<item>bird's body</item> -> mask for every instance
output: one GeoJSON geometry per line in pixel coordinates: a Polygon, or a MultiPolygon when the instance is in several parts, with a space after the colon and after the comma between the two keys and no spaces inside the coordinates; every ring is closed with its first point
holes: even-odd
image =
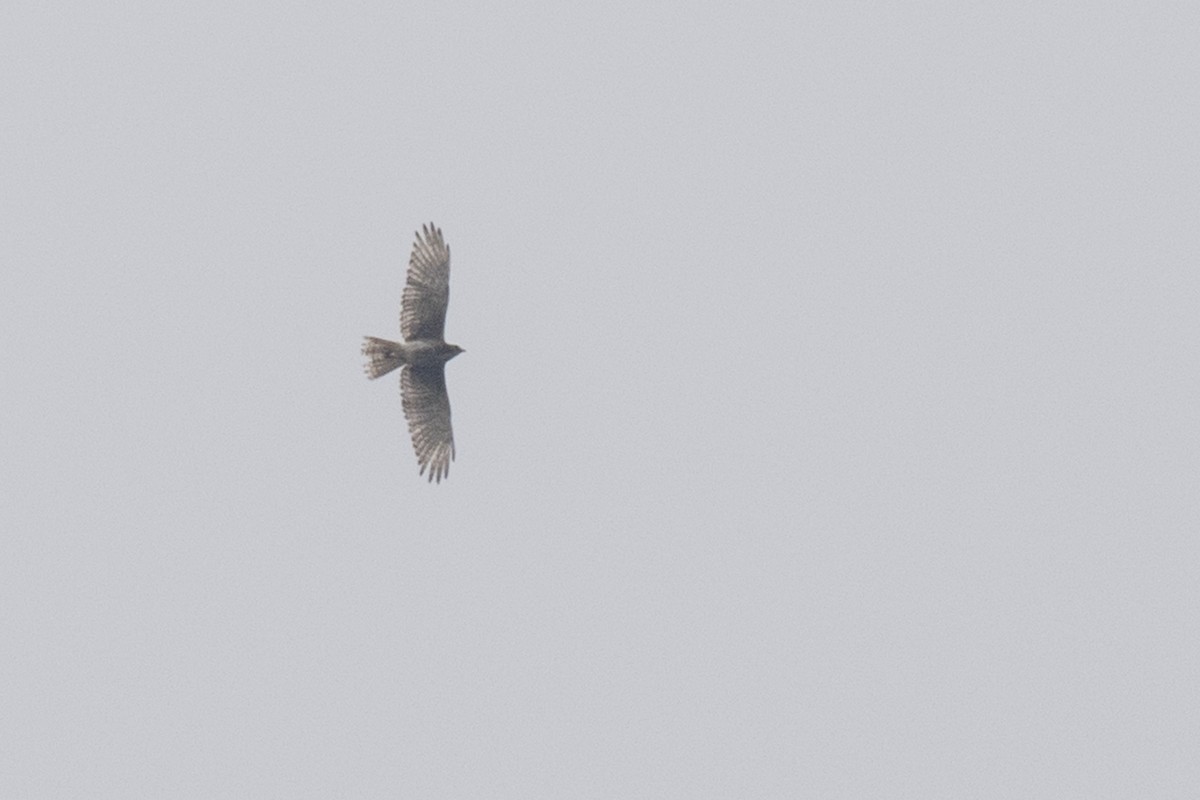
{"type": "Polygon", "coordinates": [[[434,340],[423,339],[399,342],[369,336],[364,338],[363,354],[370,358],[365,368],[368,376],[373,379],[380,377],[403,365],[407,365],[416,368],[438,368],[463,350],[457,346],[434,340]]]}
{"type": "Polygon", "coordinates": [[[444,375],[444,364],[461,352],[462,348],[444,341],[444,324],[447,306],[450,253],[440,230],[431,224],[423,227],[424,238],[418,233],[410,259],[407,281],[402,297],[401,328],[404,342],[396,342],[375,337],[366,337],[361,351],[368,359],[365,370],[369,378],[375,379],[401,367],[402,403],[422,475],[429,467],[429,480],[439,481],[448,474],[449,464],[455,454],[449,402],[444,375]]]}

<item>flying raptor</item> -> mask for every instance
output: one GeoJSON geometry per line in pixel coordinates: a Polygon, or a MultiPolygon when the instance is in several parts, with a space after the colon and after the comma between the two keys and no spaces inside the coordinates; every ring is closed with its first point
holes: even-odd
{"type": "Polygon", "coordinates": [[[429,470],[428,480],[438,482],[448,474],[449,465],[455,454],[450,407],[444,372],[445,363],[464,350],[444,340],[444,328],[449,296],[450,251],[440,230],[431,223],[416,235],[402,297],[400,324],[403,343],[367,336],[361,350],[367,358],[365,372],[372,380],[402,367],[400,377],[402,404],[421,474],[429,470]]]}

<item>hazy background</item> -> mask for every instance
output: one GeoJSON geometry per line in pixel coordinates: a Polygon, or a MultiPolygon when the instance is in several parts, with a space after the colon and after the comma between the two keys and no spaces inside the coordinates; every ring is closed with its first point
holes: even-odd
{"type": "Polygon", "coordinates": [[[970,11],[951,4],[365,3],[7,4],[0,9],[0,648],[0,796],[7,798],[1064,798],[1193,797],[1200,780],[1200,422],[1197,418],[1200,313],[1200,13],[1187,4],[1007,3],[970,11]],[[399,297],[414,230],[434,220],[455,254],[447,337],[468,351],[447,367],[459,458],[440,487],[418,477],[394,377],[371,384],[361,374],[360,336],[398,334],[399,297]]]}

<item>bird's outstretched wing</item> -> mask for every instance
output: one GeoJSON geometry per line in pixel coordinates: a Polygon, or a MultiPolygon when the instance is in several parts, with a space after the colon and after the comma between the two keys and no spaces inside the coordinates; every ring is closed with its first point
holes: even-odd
{"type": "Polygon", "coordinates": [[[407,276],[407,282],[402,294],[401,329],[405,339],[443,339],[449,292],[450,251],[443,238],[442,232],[432,224],[422,227],[423,234],[417,233],[410,260],[407,276]]]}
{"type": "Polygon", "coordinates": [[[439,481],[448,474],[449,465],[455,454],[449,400],[447,392],[443,364],[433,367],[404,366],[401,376],[402,403],[413,445],[420,467],[420,475],[429,467],[429,481],[439,481]]]}

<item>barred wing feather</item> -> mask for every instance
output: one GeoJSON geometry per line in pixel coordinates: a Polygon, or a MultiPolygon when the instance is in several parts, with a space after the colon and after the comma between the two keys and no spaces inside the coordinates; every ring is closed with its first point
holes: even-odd
{"type": "Polygon", "coordinates": [[[455,454],[451,418],[451,413],[443,366],[421,367],[405,366],[401,373],[402,404],[413,445],[420,467],[420,475],[429,469],[429,481],[439,481],[448,474],[449,465],[455,454]]]}
{"type": "Polygon", "coordinates": [[[450,251],[444,240],[441,230],[431,224],[422,227],[422,232],[417,234],[410,260],[407,277],[407,282],[402,294],[401,329],[405,339],[443,339],[449,294],[450,251]]]}

